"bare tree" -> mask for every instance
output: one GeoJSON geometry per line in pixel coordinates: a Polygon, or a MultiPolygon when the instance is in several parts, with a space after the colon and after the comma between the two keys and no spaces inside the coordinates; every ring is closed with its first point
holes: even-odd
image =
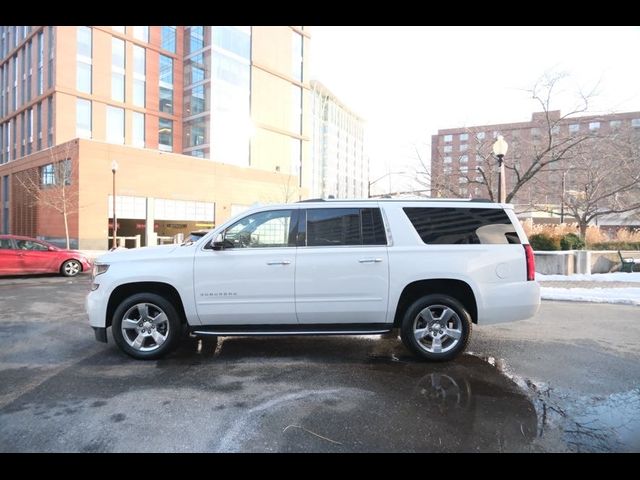
{"type": "MultiPolygon", "coordinates": [[[[602,216],[627,212],[640,209],[640,136],[629,130],[609,135],[606,142],[592,141],[585,143],[585,147],[570,161],[564,165],[563,174],[569,177],[568,182],[572,187],[562,195],[561,206],[567,215],[575,219],[579,227],[580,235],[584,240],[588,224],[602,216]]],[[[558,214],[558,207],[554,206],[538,209],[558,214]]]]}
{"type": "Polygon", "coordinates": [[[69,217],[79,211],[79,197],[78,186],[73,183],[74,166],[69,146],[61,154],[55,155],[51,149],[51,163],[42,166],[25,170],[16,174],[15,177],[29,200],[29,206],[40,209],[49,208],[60,214],[64,223],[66,244],[66,248],[70,249],[69,217]]]}
{"type": "MultiPolygon", "coordinates": [[[[533,87],[527,91],[543,111],[534,115],[532,128],[508,130],[509,154],[505,158],[507,181],[506,201],[533,204],[537,191],[536,180],[554,170],[559,162],[570,161],[582,156],[583,144],[591,139],[600,137],[597,131],[584,128],[576,132],[568,132],[566,127],[573,118],[588,111],[590,102],[595,95],[595,88],[588,92],[578,91],[575,106],[562,116],[558,110],[552,109],[562,84],[567,78],[567,74],[547,74],[537,81],[533,87]]],[[[460,152],[456,159],[439,148],[432,148],[432,165],[443,165],[432,172],[421,159],[417,174],[419,184],[431,184],[433,196],[452,196],[456,197],[481,196],[494,200],[497,186],[497,163],[491,148],[497,134],[506,132],[489,132],[471,128],[466,130],[469,137],[468,151],[460,152]]]]}

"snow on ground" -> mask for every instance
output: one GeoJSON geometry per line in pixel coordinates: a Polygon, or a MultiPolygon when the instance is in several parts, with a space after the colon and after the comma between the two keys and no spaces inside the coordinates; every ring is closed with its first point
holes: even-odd
{"type": "Polygon", "coordinates": [[[536,281],[568,281],[572,282],[576,281],[607,282],[617,281],[626,282],[636,282],[640,283],[640,272],[628,273],[622,272],[618,272],[602,274],[584,274],[562,275],[546,275],[536,272],[536,281]]]}
{"type": "Polygon", "coordinates": [[[636,305],[640,306],[640,288],[563,288],[541,287],[541,298],[545,300],[558,300],[588,302],[636,305]]]}

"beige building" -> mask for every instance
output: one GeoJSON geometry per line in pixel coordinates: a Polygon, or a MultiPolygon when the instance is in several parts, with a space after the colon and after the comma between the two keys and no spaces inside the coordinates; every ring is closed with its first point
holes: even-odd
{"type": "Polygon", "coordinates": [[[352,111],[325,86],[317,80],[311,80],[311,141],[311,196],[318,198],[366,198],[368,194],[369,163],[366,155],[364,138],[365,124],[364,120],[352,111]]]}
{"type": "Polygon", "coordinates": [[[131,247],[138,237],[142,245],[168,241],[176,234],[217,224],[255,203],[294,201],[307,196],[311,178],[309,154],[309,87],[305,55],[310,39],[305,27],[147,26],[80,26],[76,27],[5,26],[0,29],[0,232],[30,235],[60,243],[64,236],[64,219],[59,208],[61,194],[66,194],[68,228],[73,246],[85,249],[105,249],[112,234],[112,162],[116,161],[116,214],[120,241],[131,247]]]}

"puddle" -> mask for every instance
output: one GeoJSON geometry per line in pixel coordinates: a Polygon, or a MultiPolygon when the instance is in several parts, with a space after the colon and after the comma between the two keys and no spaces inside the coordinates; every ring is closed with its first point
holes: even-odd
{"type": "Polygon", "coordinates": [[[537,443],[546,451],[566,451],[579,453],[640,452],[640,387],[629,391],[603,396],[578,396],[569,392],[563,392],[544,383],[522,378],[512,372],[502,360],[491,357],[478,357],[493,365],[528,394],[535,407],[537,418],[537,443]]]}

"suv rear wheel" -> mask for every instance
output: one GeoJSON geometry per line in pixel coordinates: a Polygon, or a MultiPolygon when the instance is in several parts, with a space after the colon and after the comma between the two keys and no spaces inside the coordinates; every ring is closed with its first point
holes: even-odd
{"type": "Polygon", "coordinates": [[[447,295],[439,294],[431,294],[418,299],[408,308],[403,317],[401,328],[401,338],[406,347],[419,357],[434,361],[444,361],[451,360],[465,349],[469,341],[472,329],[471,316],[463,305],[456,299],[447,295]]]}
{"type": "Polygon", "coordinates": [[[157,359],[172,351],[179,343],[182,333],[180,318],[172,304],[159,295],[151,293],[140,293],[131,296],[122,301],[114,313],[112,325],[112,332],[115,341],[124,352],[137,359],[157,359]]]}

